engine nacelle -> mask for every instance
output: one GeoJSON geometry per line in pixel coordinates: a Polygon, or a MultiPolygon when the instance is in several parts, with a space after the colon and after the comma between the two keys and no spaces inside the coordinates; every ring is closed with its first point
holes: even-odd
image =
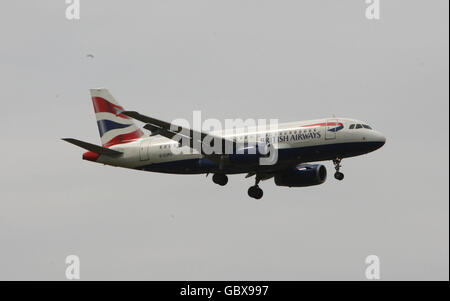
{"type": "Polygon", "coordinates": [[[318,164],[302,164],[290,170],[276,174],[274,178],[276,186],[299,187],[303,187],[317,185],[324,183],[326,181],[327,173],[326,167],[322,165],[318,164]]]}

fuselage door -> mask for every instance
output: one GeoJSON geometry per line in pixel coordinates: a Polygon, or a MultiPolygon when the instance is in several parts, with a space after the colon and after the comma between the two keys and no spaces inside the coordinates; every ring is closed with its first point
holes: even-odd
{"type": "Polygon", "coordinates": [[[139,155],[140,153],[140,160],[143,161],[147,161],[149,158],[149,142],[151,142],[147,139],[143,139],[140,144],[139,155]]]}
{"type": "Polygon", "coordinates": [[[326,123],[325,135],[325,139],[328,140],[332,139],[336,139],[336,130],[338,126],[338,120],[336,119],[328,119],[326,123]]]}

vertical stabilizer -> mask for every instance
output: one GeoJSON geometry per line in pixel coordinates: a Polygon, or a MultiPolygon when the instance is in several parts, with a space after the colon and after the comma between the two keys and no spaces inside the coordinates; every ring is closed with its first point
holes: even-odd
{"type": "Polygon", "coordinates": [[[98,127],[102,145],[105,147],[109,147],[113,145],[130,142],[145,136],[144,132],[137,127],[131,118],[120,113],[125,110],[114,98],[107,89],[101,88],[90,90],[96,117],[98,127]]]}

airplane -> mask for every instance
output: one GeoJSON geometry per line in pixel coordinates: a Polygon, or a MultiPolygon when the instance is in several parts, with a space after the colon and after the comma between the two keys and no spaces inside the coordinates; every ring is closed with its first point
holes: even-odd
{"type": "Polygon", "coordinates": [[[276,186],[293,187],[304,187],[322,184],[326,181],[327,173],[325,166],[314,162],[332,160],[335,170],[334,177],[338,180],[344,180],[344,175],[341,171],[341,161],[345,158],[363,155],[381,148],[386,142],[385,136],[364,122],[355,119],[334,117],[278,124],[275,130],[267,128],[249,128],[239,131],[224,130],[207,133],[173,124],[132,111],[125,110],[105,87],[90,90],[102,146],[71,138],[62,138],[66,141],[88,151],[83,154],[82,159],[102,164],[144,171],[175,174],[213,174],[212,181],[221,186],[226,185],[230,174],[246,174],[246,178],[255,176],[255,184],[248,189],[248,195],[255,199],[262,199],[263,192],[259,185],[260,181],[273,178],[276,186]],[[137,127],[134,120],[146,123],[142,130],[137,127]],[[261,164],[261,159],[274,159],[272,164],[261,164]],[[249,138],[256,135],[263,138],[252,143],[249,138]],[[218,146],[214,151],[205,151],[207,144],[211,147],[218,146]],[[232,152],[224,152],[224,145],[231,146],[232,152]],[[211,138],[210,142],[205,142],[207,137],[211,138]],[[180,143],[184,138],[186,143],[180,143]]]}

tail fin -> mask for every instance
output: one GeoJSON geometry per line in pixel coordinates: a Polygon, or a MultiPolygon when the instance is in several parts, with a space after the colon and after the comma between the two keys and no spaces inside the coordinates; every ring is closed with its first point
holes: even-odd
{"type": "Polygon", "coordinates": [[[101,88],[96,89],[91,89],[90,91],[96,115],[97,123],[102,144],[103,147],[109,147],[116,144],[126,143],[145,136],[145,133],[136,126],[131,118],[120,113],[124,110],[109,92],[107,89],[101,88]]]}

